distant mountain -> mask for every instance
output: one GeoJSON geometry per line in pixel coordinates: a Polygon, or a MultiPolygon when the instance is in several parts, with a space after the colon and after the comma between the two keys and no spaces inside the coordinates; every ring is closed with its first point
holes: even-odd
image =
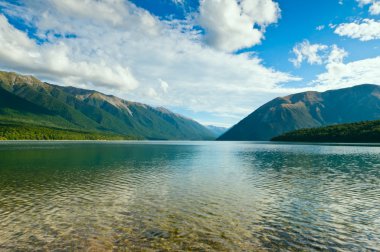
{"type": "Polygon", "coordinates": [[[290,131],[305,128],[310,128],[336,124],[355,122],[380,119],[380,86],[376,85],[365,84],[353,87],[323,92],[305,92],[278,98],[275,99],[263,105],[230,129],[217,140],[269,140],[274,137],[290,131]]]}
{"type": "Polygon", "coordinates": [[[282,135],[273,138],[272,141],[283,141],[306,142],[333,142],[356,143],[380,143],[380,119],[375,121],[357,122],[358,123],[343,124],[314,128],[306,129],[302,129],[286,133],[282,135]]]}
{"type": "Polygon", "coordinates": [[[228,129],[228,128],[216,126],[211,125],[207,125],[206,128],[207,128],[216,136],[214,137],[218,137],[225,133],[228,129]]]}
{"type": "Polygon", "coordinates": [[[140,139],[207,140],[215,138],[214,134],[205,127],[193,120],[172,112],[164,108],[155,108],[148,105],[135,102],[126,101],[111,95],[106,95],[96,91],[55,85],[45,83],[31,76],[25,76],[14,73],[0,72],[0,122],[8,122],[26,125],[40,126],[79,131],[85,131],[130,136],[140,139]]]}

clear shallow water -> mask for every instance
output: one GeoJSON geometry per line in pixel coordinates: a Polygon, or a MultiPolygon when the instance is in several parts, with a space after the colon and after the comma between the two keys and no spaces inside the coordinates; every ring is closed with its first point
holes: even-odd
{"type": "Polygon", "coordinates": [[[269,143],[205,142],[13,142],[2,142],[0,146],[0,251],[26,250],[103,251],[107,250],[122,251],[158,250],[235,251],[321,250],[340,251],[380,251],[380,147],[371,146],[321,145],[278,145],[269,143]]]}

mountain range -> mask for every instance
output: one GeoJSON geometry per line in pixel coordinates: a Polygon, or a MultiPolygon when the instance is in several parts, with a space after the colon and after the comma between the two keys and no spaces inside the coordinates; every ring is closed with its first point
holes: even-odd
{"type": "Polygon", "coordinates": [[[219,140],[242,141],[264,141],[272,139],[272,138],[297,129],[311,128],[346,123],[380,119],[380,85],[363,84],[357,86],[323,92],[304,92],[282,97],[276,98],[260,107],[238,123],[217,139],[219,140]]]}
{"type": "Polygon", "coordinates": [[[210,125],[205,126],[212,132],[213,132],[214,135],[218,137],[225,133],[225,132],[229,129],[225,127],[210,125]]]}
{"type": "Polygon", "coordinates": [[[172,112],[162,107],[157,108],[141,103],[127,101],[111,95],[107,95],[96,91],[55,85],[43,82],[34,77],[8,72],[0,72],[0,122],[6,123],[36,126],[40,126],[59,129],[120,135],[138,139],[165,140],[208,140],[215,139],[217,135],[204,126],[193,120],[172,112]]]}

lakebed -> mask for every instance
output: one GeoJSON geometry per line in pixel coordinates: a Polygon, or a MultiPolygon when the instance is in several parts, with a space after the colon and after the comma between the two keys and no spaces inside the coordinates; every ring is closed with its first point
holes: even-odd
{"type": "Polygon", "coordinates": [[[370,145],[272,143],[268,142],[197,142],[175,141],[93,141],[79,142],[17,141],[13,142],[3,141],[0,146],[0,249],[5,251],[26,250],[95,250],[194,250],[198,251],[285,250],[344,250],[349,251],[380,250],[380,146],[370,145]]]}

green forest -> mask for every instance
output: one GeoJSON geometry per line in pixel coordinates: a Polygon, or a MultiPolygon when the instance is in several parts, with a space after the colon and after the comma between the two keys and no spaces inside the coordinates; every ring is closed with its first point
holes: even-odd
{"type": "Polygon", "coordinates": [[[272,141],[283,141],[306,142],[335,142],[358,143],[369,143],[380,142],[380,119],[375,121],[367,121],[354,123],[334,125],[330,126],[316,128],[302,129],[286,133],[282,135],[272,138],[272,141]]]}
{"type": "Polygon", "coordinates": [[[34,125],[20,124],[9,122],[0,122],[0,140],[129,140],[138,139],[135,137],[125,136],[121,135],[109,134],[94,132],[77,131],[77,130],[53,128],[34,125]]]}

